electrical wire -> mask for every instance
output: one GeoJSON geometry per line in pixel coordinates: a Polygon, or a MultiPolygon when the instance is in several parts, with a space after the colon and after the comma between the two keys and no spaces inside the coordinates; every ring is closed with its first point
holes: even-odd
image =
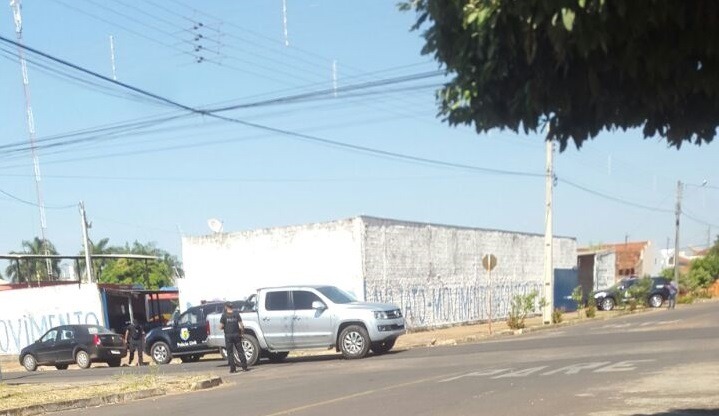
{"type": "MultiPolygon", "coordinates": [[[[0,194],[1,194],[17,202],[27,205],[35,207],[41,206],[36,203],[23,199],[1,189],[0,190],[0,194]]],[[[66,205],[49,205],[45,204],[44,207],[47,209],[61,210],[75,208],[78,206],[76,204],[66,205]]]]}

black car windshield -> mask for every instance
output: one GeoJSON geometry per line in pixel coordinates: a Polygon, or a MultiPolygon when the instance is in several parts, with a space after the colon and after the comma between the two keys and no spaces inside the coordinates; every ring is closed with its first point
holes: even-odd
{"type": "Polygon", "coordinates": [[[332,286],[328,286],[324,287],[321,287],[317,289],[320,292],[334,303],[339,304],[345,304],[355,302],[357,301],[352,295],[336,287],[332,286]]]}

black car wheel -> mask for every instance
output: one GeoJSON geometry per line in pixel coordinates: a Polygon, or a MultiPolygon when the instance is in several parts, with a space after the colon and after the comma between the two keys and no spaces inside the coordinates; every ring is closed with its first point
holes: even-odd
{"type": "Polygon", "coordinates": [[[58,364],[54,367],[58,370],[65,370],[69,368],[68,364],[58,364]]]}
{"type": "Polygon", "coordinates": [[[601,309],[605,311],[610,311],[615,307],[615,303],[614,299],[610,297],[606,297],[601,301],[600,306],[601,304],[601,309]]]}
{"type": "Polygon", "coordinates": [[[150,352],[153,360],[157,364],[167,364],[171,361],[172,357],[169,345],[162,341],[158,341],[152,345],[150,352]]]}
{"type": "Polygon", "coordinates": [[[114,359],[107,362],[107,363],[109,367],[120,367],[121,363],[121,359],[114,359]]]}
{"type": "Polygon", "coordinates": [[[664,302],[664,299],[662,295],[657,293],[650,296],[648,302],[650,306],[654,308],[658,308],[661,307],[664,302]]]}
{"type": "Polygon", "coordinates": [[[23,358],[22,362],[24,367],[27,371],[31,371],[31,372],[36,370],[38,366],[37,361],[33,355],[31,354],[26,354],[23,358]]]}
{"type": "Polygon", "coordinates": [[[78,366],[83,369],[88,369],[91,365],[91,361],[90,356],[86,351],[82,350],[78,350],[75,355],[75,361],[78,366]]]}

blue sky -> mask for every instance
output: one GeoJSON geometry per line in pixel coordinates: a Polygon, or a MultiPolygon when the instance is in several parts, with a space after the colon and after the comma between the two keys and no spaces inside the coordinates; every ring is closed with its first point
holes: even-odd
{"type": "MultiPolygon", "coordinates": [[[[483,174],[392,161],[331,148],[216,120],[188,117],[180,122],[158,126],[156,132],[41,152],[42,186],[48,208],[86,201],[93,240],[108,236],[115,245],[130,241],[154,241],[171,252],[180,254],[180,233],[207,234],[207,218],[223,219],[227,231],[337,219],[362,214],[402,219],[543,233],[544,179],[483,174]]],[[[288,1],[288,47],[284,45],[281,0],[216,1],[132,0],[25,0],[23,11],[25,44],[109,76],[111,71],[108,35],[115,36],[117,79],[192,106],[228,101],[240,102],[332,87],[332,61],[337,60],[338,86],[435,70],[437,65],[419,53],[423,43],[419,33],[408,31],[414,16],[398,12],[391,0],[369,0],[361,3],[340,0],[288,1]],[[195,45],[203,45],[206,62],[196,63],[195,45]],[[191,29],[200,21],[204,28],[191,29]],[[202,33],[204,40],[191,40],[202,33]]],[[[466,128],[451,128],[436,119],[432,84],[436,80],[413,83],[425,88],[366,97],[326,99],[322,101],[231,112],[233,117],[352,144],[484,167],[542,173],[545,160],[542,137],[497,130],[480,136],[466,128]]],[[[669,148],[659,139],[644,140],[640,131],[606,132],[579,150],[571,147],[556,157],[557,175],[593,190],[642,205],[673,210],[676,180],[719,187],[718,146],[669,148]]],[[[633,208],[559,183],[555,190],[555,233],[577,237],[580,244],[649,239],[662,249],[673,234],[673,214],[633,208]]],[[[38,138],[105,124],[173,112],[166,107],[110,96],[59,79],[31,66],[29,75],[38,138]]],[[[0,145],[27,140],[19,63],[0,56],[0,145]]],[[[21,241],[39,234],[38,210],[0,194],[0,253],[18,249],[21,241]]],[[[35,201],[30,154],[0,154],[0,189],[26,200],[35,201]]],[[[48,237],[62,253],[73,254],[82,248],[78,209],[48,209],[48,237]]],[[[719,189],[687,187],[685,203],[686,211],[705,222],[719,224],[719,189]]],[[[706,243],[707,224],[684,220],[682,246],[706,243]]],[[[0,35],[15,38],[10,8],[0,6],[0,35]]]]}

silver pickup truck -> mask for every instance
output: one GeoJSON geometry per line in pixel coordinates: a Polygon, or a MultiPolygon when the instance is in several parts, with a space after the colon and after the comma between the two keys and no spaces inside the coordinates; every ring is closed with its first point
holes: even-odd
{"type": "MultiPolygon", "coordinates": [[[[290,286],[260,289],[246,301],[254,303],[253,310],[240,313],[245,327],[242,344],[249,365],[254,365],[262,356],[276,362],[283,360],[291,350],[316,348],[335,349],[348,359],[364,358],[370,350],[377,354],[388,352],[394,345],[397,338],[405,332],[405,322],[400,309],[396,305],[375,303],[359,302],[351,295],[333,286],[290,286]]],[[[221,314],[212,314],[207,317],[208,329],[208,346],[218,348],[224,352],[225,345],[224,336],[219,323],[221,314]]]]}

